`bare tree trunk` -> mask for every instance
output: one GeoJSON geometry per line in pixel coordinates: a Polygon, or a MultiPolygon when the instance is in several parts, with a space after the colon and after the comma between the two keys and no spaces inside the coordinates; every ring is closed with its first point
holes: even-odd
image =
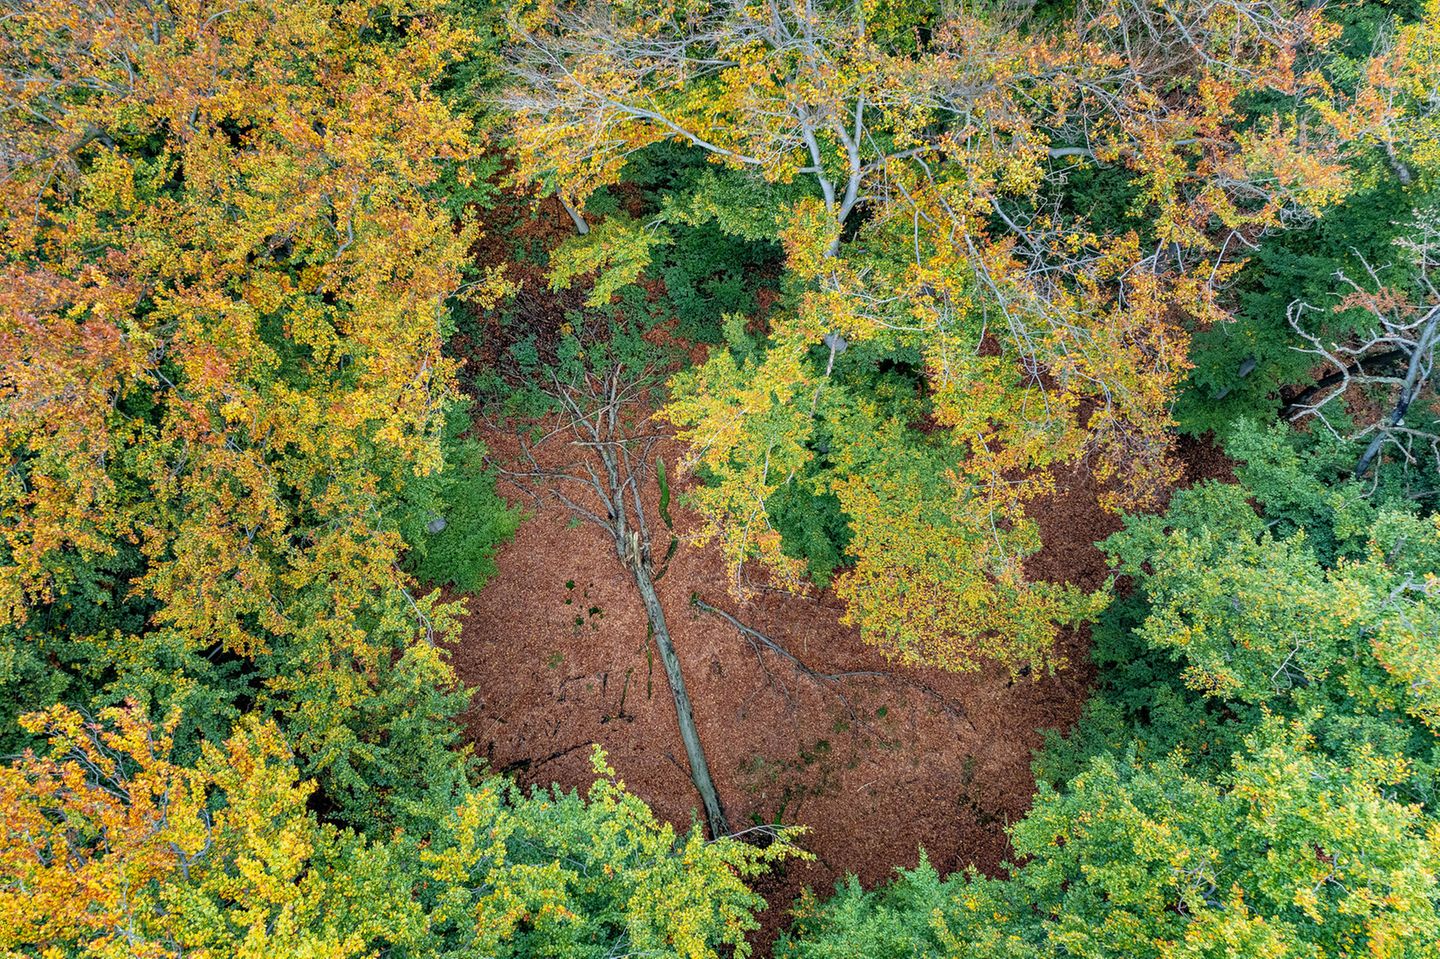
{"type": "Polygon", "coordinates": [[[641,490],[656,434],[634,433],[626,409],[637,406],[656,378],[650,369],[627,380],[622,369],[616,367],[602,375],[587,373],[569,382],[552,377],[550,396],[558,402],[569,422],[548,434],[540,443],[570,433],[569,447],[585,451],[586,456],[562,465],[543,467],[522,435],[521,446],[530,470],[504,470],[512,479],[541,485],[572,513],[601,527],[612,540],[618,559],[634,578],[670,686],[693,783],[701,797],[711,838],[729,835],[731,830],[708,767],[678,659],[651,571],[650,535],[641,490]],[[593,505],[574,499],[559,487],[565,484],[585,490],[593,499],[593,505]]]}
{"type": "Polygon", "coordinates": [[[1440,305],[1432,307],[1420,325],[1420,329],[1410,354],[1406,376],[1396,404],[1386,423],[1370,443],[1355,467],[1354,476],[1358,479],[1364,476],[1393,428],[1401,424],[1409,408],[1427,383],[1434,360],[1434,353],[1440,340],[1440,305]]]}
{"type": "Polygon", "coordinates": [[[582,213],[577,208],[567,201],[563,194],[557,192],[556,196],[563,208],[572,220],[578,235],[583,236],[590,232],[590,228],[582,213]]]}
{"type": "Polygon", "coordinates": [[[670,686],[693,783],[701,796],[711,837],[718,838],[732,832],[711,776],[695,722],[680,663],[670,636],[663,609],[644,557],[634,550],[626,561],[642,598],[655,642],[670,686]]]}

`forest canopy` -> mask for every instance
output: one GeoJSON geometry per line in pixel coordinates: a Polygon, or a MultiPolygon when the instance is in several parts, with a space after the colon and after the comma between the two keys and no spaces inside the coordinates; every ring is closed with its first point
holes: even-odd
{"type": "Polygon", "coordinates": [[[1440,395],[1440,0],[1037,0],[521,0],[111,0],[5,0],[0,26],[0,948],[4,956],[345,956],[1252,957],[1440,957],[1440,395]],[[961,799],[915,812],[992,835],[1004,860],[857,844],[837,859],[809,837],[829,827],[797,802],[826,788],[868,834],[875,787],[909,804],[905,781],[868,772],[901,742],[877,688],[983,737],[967,709],[1046,682],[1074,691],[1076,707],[1012,732],[1026,770],[1014,817],[975,813],[973,756],[941,736],[910,762],[950,771],[961,799]],[[485,593],[530,571],[540,523],[592,543],[547,632],[485,593]],[[819,731],[859,750],[827,786],[766,788],[838,763],[818,734],[770,766],[740,720],[764,692],[793,719],[805,694],[827,705],[819,731]],[[620,697],[576,742],[501,759],[477,719],[538,689],[552,740],[595,685],[620,697]],[[571,677],[561,642],[640,657],[571,677]],[[634,739],[647,736],[684,794],[655,792],[634,739]],[[740,658],[695,641],[694,623],[711,622],[740,658]],[[743,690],[734,662],[760,669],[762,689],[743,690]]]}

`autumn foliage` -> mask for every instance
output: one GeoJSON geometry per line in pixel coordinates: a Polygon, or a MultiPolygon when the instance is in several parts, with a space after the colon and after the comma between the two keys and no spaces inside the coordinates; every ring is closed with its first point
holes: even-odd
{"type": "Polygon", "coordinates": [[[720,166],[789,192],[773,227],[799,294],[753,357],[723,355],[677,380],[673,402],[662,412],[692,445],[691,464],[712,479],[696,500],[706,521],[699,540],[719,539],[738,580],[743,562],[756,558],[787,582],[799,575],[763,505],[791,483],[838,498],[854,532],[853,565],[835,584],[866,636],[901,658],[969,669],[984,655],[1018,667],[1045,665],[1054,625],[1078,621],[1104,601],[1028,577],[1023,560],[1041,546],[1025,505],[1054,487],[1054,466],[1084,460],[1103,484],[1102,505],[1113,510],[1154,506],[1177,475],[1169,444],[1170,408],[1188,370],[1188,331],[1226,320],[1217,295],[1262,234],[1318,213],[1347,189],[1334,131],[1314,122],[1308,100],[1328,91],[1307,68],[1335,34],[1317,10],[1245,3],[1085,4],[1069,19],[982,5],[931,19],[921,6],[840,3],[756,5],[718,2],[669,7],[557,4],[521,9],[515,17],[515,133],[520,169],[578,203],[623,175],[627,155],[663,139],[693,145],[720,166]],[[900,355],[924,369],[917,396],[888,409],[859,379],[865,363],[900,355]],[[1129,204],[1120,222],[1107,222],[1065,200],[1066,184],[1097,173],[1122,181],[1129,204]],[[1263,98],[1268,107],[1256,118],[1246,105],[1263,98]]]}
{"type": "Polygon", "coordinates": [[[179,666],[175,703],[206,699],[196,688],[209,660],[239,658],[276,707],[293,715],[297,749],[339,774],[365,757],[355,710],[389,680],[395,655],[415,642],[417,624],[443,629],[449,608],[410,595],[396,522],[408,489],[441,466],[440,424],[454,393],[453,363],[441,355],[446,298],[459,290],[470,226],[456,227],[432,190],[446,169],[463,169],[478,147],[431,87],[471,41],[424,5],[399,5],[376,21],[368,4],[96,5],[55,2],[29,5],[4,22],[6,176],[3,183],[5,281],[0,286],[0,354],[4,359],[0,457],[5,461],[2,625],[44,659],[62,631],[120,674],[118,692],[148,700],[173,683],[154,671],[179,666]],[[84,607],[129,607],[137,614],[125,628],[88,629],[84,607]]]}
{"type": "MultiPolygon", "coordinates": [[[[1435,959],[1440,938],[1440,491],[1440,192],[1440,0],[1319,5],[1289,0],[1098,0],[940,4],[924,0],[178,0],[8,0],[0,9],[0,952],[13,957],[743,957],[751,951],[763,872],[807,855],[788,795],[771,821],[734,799],[731,769],[710,770],[700,745],[726,683],[686,684],[657,583],[680,548],[716,548],[734,590],[834,588],[845,617],[893,666],[822,674],[773,638],[715,607],[750,643],[835,693],[852,677],[891,678],[964,718],[945,694],[902,674],[912,666],[976,672],[969,691],[1062,669],[1057,631],[1088,626],[1088,704],[1070,730],[1034,730],[1034,808],[1005,829],[1015,863],[942,875],[922,853],[887,886],[804,893],[774,948],[781,957],[1435,959]],[[523,513],[495,492],[500,472],[515,487],[604,531],[643,606],[661,660],[711,834],[661,821],[594,748],[588,789],[521,788],[477,757],[446,647],[523,513]],[[1120,531],[1100,544],[1047,521],[1111,577],[1036,576],[1040,504],[1078,500],[1071,476],[1120,531]],[[475,411],[515,426],[518,463],[500,464],[473,431],[475,411]],[[684,445],[682,482],[658,451],[676,435],[684,445]]],[[[836,729],[868,749],[875,724],[844,693],[836,729]]]]}

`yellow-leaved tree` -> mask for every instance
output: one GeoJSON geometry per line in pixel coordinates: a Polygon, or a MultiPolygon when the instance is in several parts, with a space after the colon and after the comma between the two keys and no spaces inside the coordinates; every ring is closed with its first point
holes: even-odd
{"type": "MultiPolygon", "coordinates": [[[[425,777],[401,772],[384,727],[454,680],[426,638],[446,630],[453,608],[412,595],[398,526],[414,486],[441,468],[443,413],[455,396],[453,363],[442,355],[447,299],[461,290],[472,227],[455,221],[436,195],[443,178],[464,183],[478,149],[469,125],[443,102],[436,85],[476,41],[429,0],[377,5],[347,0],[95,4],[42,0],[9,10],[0,29],[4,177],[0,179],[0,464],[0,629],[25,664],[7,660],[7,684],[41,671],[47,699],[125,698],[186,706],[187,723],[219,731],[250,701],[281,714],[297,751],[358,820],[375,811],[377,783],[424,784],[425,777]]],[[[488,296],[498,278],[480,276],[469,292],[488,296]]]]}
{"type": "Polygon", "coordinates": [[[800,501],[837,503],[851,537],[836,588],[867,639],[900,658],[966,670],[988,655],[1015,669],[1048,665],[1056,625],[1088,617],[1105,599],[1030,577],[1023,561],[1042,545],[1025,504],[1055,488],[1055,467],[1084,461],[1099,479],[1101,506],[1113,510],[1154,505],[1177,474],[1170,452],[1170,405],[1187,370],[1189,330],[1227,318],[1216,295],[1261,234],[1315,214],[1347,188],[1334,137],[1305,99],[1329,94],[1308,66],[1334,33],[1316,8],[1241,0],[1081,4],[1071,16],[989,2],[936,12],[927,4],[708,1],[611,5],[576,0],[521,6],[512,17],[513,123],[520,173],[548,185],[579,210],[597,189],[616,183],[630,154],[664,140],[690,145],[732,176],[747,177],[785,198],[771,234],[783,244],[793,297],[771,320],[760,349],[715,350],[706,364],[678,378],[662,416],[679,427],[708,483],[694,497],[703,519],[699,540],[719,539],[739,585],[743,563],[756,558],[788,581],[806,568],[785,537],[800,501]]]}
{"type": "Polygon", "coordinates": [[[524,957],[547,954],[599,959],[629,950],[665,952],[688,959],[713,959],[722,943],[743,957],[761,900],[744,882],[793,849],[782,840],[763,850],[729,838],[708,842],[698,828],[679,835],[625,789],[597,752],[594,769],[600,777],[584,797],[558,790],[528,794],[498,779],[477,784],[413,829],[374,839],[321,821],[312,808],[317,784],[301,777],[289,745],[277,724],[246,716],[223,742],[203,742],[193,762],[180,761],[174,736],[180,716],[156,724],[134,703],[89,717],[65,706],[28,714],[22,721],[42,742],[0,771],[0,955],[164,958],[181,954],[202,959],[262,959],[275,956],[374,957],[524,957]]]}

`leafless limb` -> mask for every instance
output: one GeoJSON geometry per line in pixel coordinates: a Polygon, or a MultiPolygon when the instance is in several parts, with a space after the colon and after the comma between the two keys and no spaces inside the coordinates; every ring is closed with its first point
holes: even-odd
{"type": "Polygon", "coordinates": [[[689,774],[701,798],[712,838],[729,834],[730,827],[708,767],[680,665],[656,587],[650,533],[643,493],[655,444],[662,436],[647,428],[645,399],[658,381],[658,372],[650,367],[635,372],[617,364],[600,373],[583,370],[567,379],[551,373],[547,393],[558,409],[556,424],[534,441],[522,435],[519,465],[497,464],[502,475],[538,498],[551,497],[570,513],[606,531],[618,558],[634,582],[645,608],[651,634],[667,676],[689,765],[689,774]],[[559,454],[555,447],[563,447],[569,455],[559,454]]]}
{"type": "Polygon", "coordinates": [[[1341,270],[1335,277],[1345,291],[1333,310],[1359,309],[1367,315],[1367,327],[1345,342],[1326,341],[1310,320],[1321,309],[1300,301],[1291,304],[1286,318],[1307,346],[1296,348],[1314,355],[1336,371],[1286,409],[1291,421],[1314,420],[1338,438],[1354,441],[1370,438],[1354,469],[1356,478],[1364,477],[1382,451],[1390,448],[1407,466],[1418,467],[1424,458],[1440,471],[1440,434],[1432,424],[1406,421],[1432,382],[1436,350],[1440,343],[1440,288],[1436,288],[1440,263],[1440,222],[1433,217],[1416,217],[1416,235],[1397,242],[1410,262],[1405,278],[1411,290],[1397,290],[1384,279],[1387,271],[1359,257],[1364,275],[1359,281],[1341,270]],[[1334,422],[1338,411],[1353,413],[1362,395],[1383,398],[1386,412],[1343,436],[1334,422]]]}
{"type": "MultiPolygon", "coordinates": [[[[844,671],[831,673],[814,669],[806,664],[777,641],[725,611],[711,605],[698,596],[692,596],[692,605],[698,610],[721,618],[735,628],[750,644],[767,675],[771,675],[765,666],[761,650],[769,651],[787,662],[794,670],[833,694],[842,702],[853,721],[860,722],[860,715],[843,690],[843,681],[851,679],[874,679],[915,689],[935,701],[950,715],[965,722],[973,731],[974,727],[962,708],[952,703],[931,687],[887,671],[869,670],[844,671]]],[[[782,692],[789,698],[788,692],[781,686],[782,692]]]]}

